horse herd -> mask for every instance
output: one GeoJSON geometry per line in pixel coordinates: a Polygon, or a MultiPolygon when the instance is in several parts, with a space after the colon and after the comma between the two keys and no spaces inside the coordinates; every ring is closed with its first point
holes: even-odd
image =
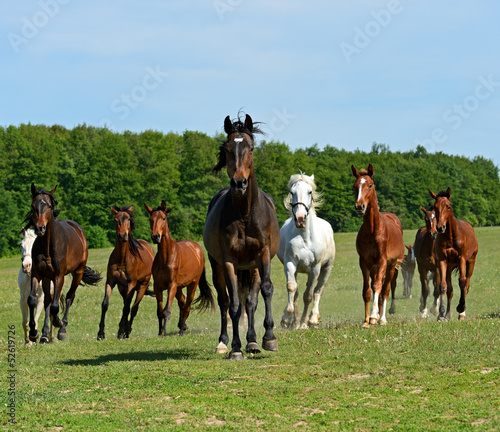
{"type": "MultiPolygon", "coordinates": [[[[232,341],[229,359],[243,359],[239,323],[244,307],[248,319],[246,353],[260,353],[254,319],[260,291],[265,303],[264,335],[261,348],[271,351],[278,350],[271,305],[274,288],[271,279],[271,260],[276,254],[283,264],[287,282],[288,300],[281,322],[283,328],[306,328],[320,325],[319,303],[335,258],[335,246],[331,224],[315,215],[322,200],[311,175],[295,174],[288,183],[289,193],[284,204],[291,214],[280,230],[273,199],[258,187],[253,160],[254,134],[262,132],[247,114],[244,120],[225,118],[224,127],[227,138],[220,146],[214,173],[226,168],[231,184],[214,195],[208,207],[203,239],[211,267],[221,319],[221,329],[216,353],[228,353],[228,314],[232,322],[232,341]],[[299,315],[297,273],[307,273],[307,285],[303,295],[303,313],[299,315]]],[[[453,294],[451,275],[454,269],[458,269],[461,295],[458,307],[459,319],[465,319],[465,302],[478,249],[477,240],[471,225],[454,217],[450,201],[451,191],[430,194],[435,202],[427,209],[420,207],[425,215],[426,226],[420,229],[406,256],[401,223],[394,214],[379,211],[373,178],[375,170],[370,163],[367,170],[351,167],[354,178],[355,210],[364,219],[355,241],[363,282],[365,310],[364,328],[376,324],[385,325],[387,301],[392,288],[392,303],[389,312],[393,313],[397,273],[400,265],[404,276],[412,271],[416,259],[422,287],[420,310],[424,318],[428,313],[426,303],[429,292],[429,278],[434,282],[434,310],[439,303],[438,320],[450,319],[450,305],[453,294]]],[[[159,336],[164,335],[175,297],[180,309],[178,326],[180,335],[188,328],[186,322],[192,306],[197,303],[202,311],[214,307],[214,299],[205,275],[205,255],[199,244],[190,240],[176,241],[170,235],[167,218],[171,210],[163,199],[159,207],[144,205],[149,215],[152,242],[157,245],[156,255],[149,242],[134,238],[133,207],[111,207],[115,222],[116,242],[108,262],[105,290],[97,339],[105,339],[105,317],[113,288],[117,285],[124,304],[117,338],[128,338],[141,300],[147,294],[156,296],[159,336]],[[147,289],[152,276],[154,293],[147,289]],[[164,303],[163,294],[166,289],[167,297],[164,303]],[[193,298],[199,286],[198,298],[193,298]]],[[[49,191],[31,185],[32,200],[22,243],[23,262],[18,279],[21,292],[21,306],[26,343],[38,341],[37,322],[43,307],[45,315],[40,344],[54,340],[53,327],[59,328],[57,339],[65,340],[69,312],[79,283],[96,285],[103,277],[87,266],[88,248],[82,228],[75,221],[58,219],[57,200],[53,197],[57,187],[49,191]],[[69,291],[63,296],[64,277],[71,272],[73,277],[69,291]],[[64,314],[62,319],[58,317],[60,306],[64,314]]],[[[411,296],[410,278],[405,277],[405,296],[411,296]]]]}

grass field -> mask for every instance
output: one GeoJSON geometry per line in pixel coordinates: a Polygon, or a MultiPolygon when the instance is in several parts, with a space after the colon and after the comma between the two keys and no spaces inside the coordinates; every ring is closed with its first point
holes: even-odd
{"type": "MultiPolygon", "coordinates": [[[[192,314],[188,320],[190,330],[183,338],[176,335],[177,305],[167,328],[168,337],[157,338],[156,301],[148,296],[143,300],[129,340],[117,341],[116,336],[122,305],[121,297],[116,290],[112,295],[106,323],[107,340],[96,342],[104,286],[79,288],[70,315],[67,341],[47,345],[24,347],[17,280],[20,258],[0,259],[0,366],[2,378],[0,423],[5,430],[49,431],[190,430],[281,430],[314,431],[353,430],[357,431],[396,430],[413,431],[426,430],[467,431],[500,430],[500,359],[499,346],[500,324],[500,227],[476,229],[479,242],[479,253],[467,302],[467,321],[458,323],[456,310],[459,294],[456,278],[451,322],[437,323],[435,317],[423,320],[418,316],[420,286],[415,276],[412,299],[402,299],[402,277],[398,285],[396,314],[388,316],[388,326],[362,329],[364,309],[361,293],[361,277],[354,245],[355,234],[335,234],[337,257],[320,306],[322,325],[318,330],[282,331],[279,326],[286,301],[286,289],[282,266],[277,257],[273,261],[273,313],[279,345],[279,352],[264,352],[235,363],[215,354],[220,324],[218,309],[214,314],[192,314]],[[15,364],[9,365],[8,331],[15,327],[15,364]],[[15,412],[16,426],[8,425],[10,412],[15,412]]],[[[104,273],[111,249],[90,251],[89,265],[104,273]]],[[[257,311],[259,343],[263,333],[263,304],[261,300],[257,311]]],[[[413,242],[415,231],[406,231],[405,243],[413,242]]]]}

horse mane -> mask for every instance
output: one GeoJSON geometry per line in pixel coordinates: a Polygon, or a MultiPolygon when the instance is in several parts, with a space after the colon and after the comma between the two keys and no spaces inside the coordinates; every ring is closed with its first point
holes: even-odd
{"type": "Polygon", "coordinates": [[[123,212],[127,213],[130,217],[130,225],[131,231],[129,235],[128,244],[129,242],[129,248],[132,255],[138,257],[139,254],[138,250],[144,248],[139,242],[133,235],[132,233],[135,229],[134,211],[129,210],[129,206],[124,206],[120,207],[113,204],[112,208],[119,212],[123,212]]]}
{"type": "Polygon", "coordinates": [[[245,125],[244,121],[242,121],[240,115],[243,113],[240,111],[237,118],[232,120],[232,128],[231,132],[227,134],[227,138],[219,144],[218,163],[212,168],[212,172],[216,174],[223,168],[226,166],[226,160],[225,147],[229,139],[230,135],[236,132],[240,133],[244,133],[250,136],[253,142],[254,140],[254,134],[258,133],[259,134],[266,135],[257,125],[261,124],[261,122],[252,122],[252,130],[249,130],[245,125]]]}
{"type": "Polygon", "coordinates": [[[444,197],[449,199],[447,191],[445,191],[441,190],[437,195],[437,197],[444,197]]]}
{"type": "MultiPolygon", "coordinates": [[[[291,176],[287,186],[289,190],[299,181],[303,181],[312,187],[312,201],[310,210],[316,214],[315,210],[319,208],[323,203],[322,199],[322,195],[318,190],[317,192],[317,187],[312,177],[305,174],[301,172],[300,174],[295,174],[291,176]]],[[[284,205],[286,209],[291,213],[292,211],[292,207],[291,203],[292,199],[292,194],[289,192],[287,196],[284,200],[284,205]]]]}
{"type": "MultiPolygon", "coordinates": [[[[42,188],[38,188],[36,192],[32,196],[32,201],[36,197],[43,194],[49,196],[51,201],[52,213],[54,219],[57,219],[61,211],[60,209],[55,209],[58,203],[58,202],[50,192],[42,188]]],[[[26,230],[30,227],[34,227],[32,219],[33,214],[31,209],[26,215],[22,223],[28,222],[22,229],[26,230]]],[[[23,231],[21,229],[20,233],[23,231]]]]}

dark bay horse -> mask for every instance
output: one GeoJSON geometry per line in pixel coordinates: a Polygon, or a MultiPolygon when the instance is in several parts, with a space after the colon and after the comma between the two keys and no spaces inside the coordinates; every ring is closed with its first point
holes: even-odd
{"type": "Polygon", "coordinates": [[[254,133],[262,132],[253,122],[247,114],[244,123],[239,119],[232,122],[228,115],[225,119],[224,128],[228,138],[221,145],[219,151],[219,160],[213,171],[218,172],[226,166],[231,185],[219,191],[210,202],[204,229],[204,242],[212,268],[214,285],[217,289],[219,306],[221,315],[221,332],[216,353],[226,353],[229,340],[227,332],[227,313],[229,308],[233,331],[232,349],[229,355],[230,359],[242,359],[239,322],[242,310],[240,294],[244,300],[248,321],[247,342],[246,351],[253,353],[261,352],[256,340],[254,313],[257,307],[259,290],[261,291],[265,304],[264,334],[262,345],[265,350],[276,351],[278,346],[273,330],[274,325],[271,306],[273,287],[271,279],[271,260],[278,250],[280,239],[280,230],[273,199],[258,187],[253,161],[254,133]]]}
{"type": "Polygon", "coordinates": [[[355,208],[358,214],[363,216],[363,222],[356,239],[356,248],[359,255],[359,263],[363,277],[363,297],[365,304],[365,318],[363,328],[369,328],[371,324],[387,325],[386,308],[389,293],[392,287],[392,299],[391,312],[395,311],[394,296],[397,278],[397,267],[403,259],[405,247],[404,247],[402,226],[398,218],[393,214],[379,211],[378,203],[373,180],[374,170],[370,162],[368,170],[362,169],[358,171],[352,164],[351,171],[356,180],[353,187],[356,199],[355,208]],[[371,298],[370,279],[371,277],[371,286],[374,296],[371,314],[369,305],[371,298]]]}
{"type": "Polygon", "coordinates": [[[49,343],[49,313],[51,316],[53,325],[59,328],[57,338],[63,341],[67,336],[68,314],[75,297],[76,290],[80,283],[95,285],[102,279],[100,273],[86,266],[88,256],[87,241],[83,230],[80,225],[71,220],[61,220],[57,219],[60,210],[55,210],[57,202],[53,195],[56,191],[57,187],[49,191],[38,189],[32,183],[31,188],[32,200],[31,209],[25,220],[30,222],[25,228],[33,226],[37,236],[32,249],[32,258],[31,291],[27,301],[30,311],[29,335],[30,341],[36,342],[38,335],[35,320],[35,311],[37,300],[37,290],[41,282],[44,294],[45,319],[40,343],[49,343]],[[72,280],[70,288],[66,295],[66,304],[63,319],[58,316],[65,276],[72,273],[72,280]],[[53,297],[50,290],[52,282],[54,287],[53,297]]]}
{"type": "Polygon", "coordinates": [[[200,303],[200,309],[204,311],[210,307],[214,309],[214,302],[211,289],[206,279],[205,270],[205,256],[203,250],[199,244],[191,240],[176,241],[171,237],[167,220],[167,216],[171,211],[163,199],[161,205],[153,209],[144,203],[144,205],[149,214],[152,242],[158,245],[158,250],[153,263],[152,272],[154,280],[154,290],[157,301],[157,313],[159,324],[159,336],[165,336],[167,323],[171,313],[171,309],[174,298],[177,298],[180,314],[178,326],[180,336],[188,329],[186,321],[190,313],[192,304],[200,303]],[[168,293],[166,307],[163,306],[163,292],[166,288],[168,293]],[[197,286],[201,291],[198,298],[193,302],[197,286]],[[182,291],[183,287],[187,287],[185,297],[182,291]]]}
{"type": "Polygon", "coordinates": [[[430,312],[437,315],[438,311],[437,306],[439,295],[437,288],[437,284],[435,248],[435,243],[437,236],[437,221],[434,206],[430,205],[427,210],[421,206],[420,208],[424,215],[426,225],[417,231],[414,244],[414,248],[421,285],[420,310],[423,319],[428,317],[427,300],[430,292],[429,285],[430,276],[432,276],[434,288],[434,302],[430,312]]]}
{"type": "Polygon", "coordinates": [[[465,320],[466,296],[469,290],[471,277],[473,272],[478,251],[478,244],[476,236],[471,224],[455,218],[450,200],[451,196],[451,188],[446,191],[442,191],[437,194],[429,190],[430,195],[435,201],[434,205],[437,221],[437,228],[438,234],[435,245],[438,279],[441,300],[439,308],[438,321],[450,319],[450,308],[453,295],[453,289],[451,285],[451,278],[452,270],[457,268],[459,272],[459,284],[461,292],[459,303],[456,309],[459,314],[458,319],[465,320]],[[447,307],[445,316],[444,299],[447,294],[447,307]]]}
{"type": "Polygon", "coordinates": [[[115,247],[108,260],[106,284],[97,339],[101,340],[105,339],[105,317],[109,304],[109,300],[113,289],[116,284],[123,299],[124,305],[117,335],[118,339],[124,339],[128,338],[132,330],[133,321],[138,311],[139,304],[146,292],[152,273],[152,266],[154,258],[154,252],[152,246],[144,240],[136,239],[133,235],[135,224],[133,216],[133,206],[127,206],[123,207],[113,206],[111,210],[114,216],[116,235],[115,247]],[[131,304],[135,293],[137,293],[135,301],[131,309],[131,304]]]}

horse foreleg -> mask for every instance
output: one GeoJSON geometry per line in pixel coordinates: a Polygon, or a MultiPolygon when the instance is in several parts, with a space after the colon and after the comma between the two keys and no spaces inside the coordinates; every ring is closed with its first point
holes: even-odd
{"type": "Polygon", "coordinates": [[[390,283],[391,295],[391,305],[389,309],[389,313],[391,314],[395,314],[396,308],[395,297],[395,293],[397,285],[398,271],[396,267],[395,269],[390,283]]]}
{"type": "Polygon", "coordinates": [[[241,351],[241,342],[239,334],[239,321],[241,314],[241,304],[239,299],[238,290],[237,272],[233,263],[225,262],[223,267],[224,275],[227,285],[230,299],[229,308],[229,312],[232,323],[233,331],[233,338],[231,346],[232,348],[228,358],[238,360],[243,358],[241,351]]]}
{"type": "Polygon", "coordinates": [[[285,263],[284,270],[287,282],[287,286],[288,300],[287,305],[284,310],[283,316],[281,322],[281,327],[286,328],[298,328],[299,324],[298,295],[297,283],[296,278],[296,267],[293,262],[289,261],[285,263]]]}
{"type": "Polygon", "coordinates": [[[216,349],[216,354],[225,354],[228,352],[227,347],[229,340],[227,332],[227,318],[229,303],[229,299],[226,287],[226,284],[222,267],[209,255],[209,259],[212,267],[212,280],[217,292],[217,300],[221,317],[221,327],[219,339],[219,343],[216,349]]]}
{"type": "Polygon", "coordinates": [[[360,257],[360,266],[363,278],[362,298],[363,298],[365,309],[365,318],[362,327],[365,328],[370,328],[370,307],[371,295],[372,295],[369,282],[370,276],[370,271],[365,263],[360,257]]]}
{"type": "Polygon", "coordinates": [[[247,341],[246,352],[255,354],[261,352],[259,345],[257,343],[257,336],[255,330],[255,312],[257,308],[258,300],[258,294],[260,290],[261,286],[261,282],[259,274],[257,268],[253,272],[251,287],[249,287],[248,291],[248,295],[244,301],[248,323],[247,335],[246,337],[247,341]]]}
{"type": "MultiPolygon", "coordinates": [[[[191,306],[195,296],[198,285],[199,280],[198,279],[186,287],[186,297],[184,307],[181,309],[180,307],[179,321],[178,325],[179,331],[179,335],[183,335],[184,331],[188,330],[189,327],[186,323],[188,318],[190,314],[191,306]]],[[[182,289],[177,289],[182,295],[182,289]]]]}
{"type": "Polygon", "coordinates": [[[429,290],[427,273],[427,269],[419,265],[418,269],[421,286],[420,308],[419,309],[421,313],[422,318],[427,318],[428,316],[427,303],[427,299],[429,295],[429,290]]]}
{"type": "Polygon", "coordinates": [[[389,311],[390,314],[394,314],[396,309],[395,302],[395,293],[397,282],[398,271],[396,268],[396,263],[388,269],[385,278],[383,286],[382,295],[382,311],[381,316],[379,321],[379,325],[387,325],[386,315],[387,301],[391,291],[391,305],[389,311]]]}
{"type": "Polygon", "coordinates": [[[132,325],[135,318],[138,312],[139,305],[143,298],[149,284],[149,277],[140,283],[137,290],[136,299],[131,309],[130,318],[127,326],[126,337],[127,338],[129,337],[132,330],[132,325]]]}
{"type": "Polygon", "coordinates": [[[475,264],[475,257],[469,261],[465,262],[465,259],[460,264],[460,276],[459,283],[461,291],[461,295],[459,303],[456,310],[459,314],[458,319],[461,320],[465,320],[466,300],[466,296],[468,293],[470,285],[470,280],[475,264]]]}
{"type": "Polygon", "coordinates": [[[155,295],[157,303],[157,307],[158,329],[158,336],[165,336],[166,334],[165,329],[163,323],[163,292],[158,283],[157,284],[155,280],[154,289],[155,295]]]}
{"type": "Polygon", "coordinates": [[[35,320],[35,309],[37,305],[37,293],[39,286],[40,280],[32,275],[31,281],[31,285],[29,294],[27,302],[29,310],[29,340],[32,342],[36,342],[38,338],[37,322],[35,320]]]}
{"type": "Polygon", "coordinates": [[[321,268],[317,284],[314,290],[313,299],[313,306],[309,320],[308,325],[312,327],[318,327],[320,322],[321,318],[319,311],[319,305],[322,295],[325,286],[327,282],[330,275],[333,264],[333,259],[321,268]]]}
{"type": "Polygon", "coordinates": [[[265,249],[261,256],[259,268],[259,273],[261,281],[261,291],[265,305],[265,313],[264,324],[265,332],[262,344],[263,348],[268,351],[278,351],[278,343],[273,331],[274,325],[272,314],[272,299],[274,288],[271,279],[271,258],[269,249],[265,249]]]}
{"type": "Polygon", "coordinates": [[[99,332],[98,330],[97,340],[105,340],[105,316],[107,312],[109,306],[109,302],[113,287],[114,287],[114,282],[106,281],[104,297],[101,307],[101,318],[99,326],[99,332]]]}
{"type": "Polygon", "coordinates": [[[439,288],[438,277],[438,273],[435,269],[432,273],[432,274],[428,276],[427,281],[428,285],[431,277],[432,277],[433,285],[433,304],[431,309],[431,313],[435,316],[438,316],[439,314],[440,295],[439,288]]]}
{"type": "Polygon", "coordinates": [[[58,315],[59,311],[59,304],[64,284],[64,276],[60,276],[55,278],[54,288],[53,295],[50,291],[50,283],[44,279],[43,282],[44,295],[49,294],[49,298],[51,298],[51,304],[50,313],[52,318],[52,322],[55,327],[62,327],[62,323],[58,315]],[[48,288],[45,284],[49,284],[48,288]]]}
{"type": "Polygon", "coordinates": [[[135,281],[131,283],[124,287],[120,286],[120,292],[123,298],[124,304],[122,311],[122,316],[120,321],[119,326],[117,337],[119,339],[124,339],[128,337],[128,333],[127,333],[129,325],[128,323],[128,319],[130,312],[131,305],[134,294],[135,281]]]}
{"type": "MultiPolygon", "coordinates": [[[[370,324],[372,325],[377,324],[380,318],[380,307],[379,302],[382,303],[383,298],[381,297],[383,286],[384,277],[386,273],[387,269],[387,260],[382,260],[372,280],[372,290],[374,294],[371,312],[370,315],[370,324]]],[[[389,284],[390,280],[386,282],[389,284]]]]}
{"type": "Polygon", "coordinates": [[[44,307],[45,311],[44,324],[42,330],[42,334],[40,338],[40,343],[42,344],[50,342],[50,329],[52,326],[52,322],[51,309],[50,281],[46,279],[42,279],[42,283],[44,294],[44,307]]]}
{"type": "MultiPolygon", "coordinates": [[[[167,288],[167,301],[165,306],[163,310],[162,321],[163,319],[163,331],[166,335],[166,327],[171,314],[172,305],[175,297],[177,296],[177,285],[172,281],[167,288]]],[[[178,300],[183,296],[181,291],[179,289],[179,296],[178,300]]],[[[184,307],[184,301],[182,301],[182,307],[184,307]]]]}
{"type": "MultiPolygon", "coordinates": [[[[318,281],[320,270],[319,265],[312,268],[309,273],[307,279],[306,288],[303,294],[303,305],[304,303],[302,314],[300,320],[300,328],[305,329],[309,328],[308,323],[309,308],[311,303],[313,300],[313,295],[314,289],[318,281]]],[[[319,321],[317,324],[319,325],[319,321]]]]}

